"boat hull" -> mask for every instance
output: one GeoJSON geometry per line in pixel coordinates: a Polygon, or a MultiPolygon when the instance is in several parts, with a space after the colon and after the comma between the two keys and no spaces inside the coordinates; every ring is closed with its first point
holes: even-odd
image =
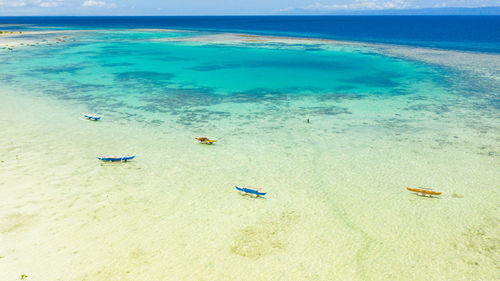
{"type": "Polygon", "coordinates": [[[135,158],[135,154],[134,156],[115,157],[95,157],[98,159],[105,162],[125,162],[131,160],[135,158]]]}
{"type": "Polygon", "coordinates": [[[413,192],[414,192],[420,195],[431,196],[437,196],[442,194],[442,192],[439,192],[431,190],[426,189],[416,188],[407,187],[407,190],[413,192]]]}
{"type": "Polygon", "coordinates": [[[97,121],[101,119],[101,117],[100,116],[96,116],[87,114],[83,114],[84,117],[89,120],[93,121],[97,121]]]}
{"type": "Polygon", "coordinates": [[[263,196],[267,194],[268,193],[262,192],[261,192],[257,190],[235,186],[235,187],[237,190],[246,194],[257,196],[263,196]]]}

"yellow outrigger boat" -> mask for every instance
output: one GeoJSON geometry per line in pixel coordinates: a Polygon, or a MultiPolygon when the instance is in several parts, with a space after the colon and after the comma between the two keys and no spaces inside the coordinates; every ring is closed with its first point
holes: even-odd
{"type": "Polygon", "coordinates": [[[415,192],[417,195],[430,197],[434,195],[435,196],[441,195],[443,193],[441,192],[433,191],[432,189],[421,187],[415,188],[407,187],[407,191],[408,190],[412,192],[415,192]]]}
{"type": "Polygon", "coordinates": [[[209,144],[210,145],[216,142],[217,142],[217,140],[213,140],[206,137],[198,137],[194,139],[198,140],[201,143],[205,144],[209,144]]]}

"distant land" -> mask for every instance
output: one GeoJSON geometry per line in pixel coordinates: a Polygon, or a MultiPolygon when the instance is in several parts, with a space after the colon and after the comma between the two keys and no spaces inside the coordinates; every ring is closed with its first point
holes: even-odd
{"type": "Polygon", "coordinates": [[[413,9],[395,9],[373,10],[329,10],[307,9],[293,9],[281,12],[281,14],[290,15],[500,15],[500,6],[493,7],[480,7],[474,8],[452,7],[431,8],[413,9]]]}

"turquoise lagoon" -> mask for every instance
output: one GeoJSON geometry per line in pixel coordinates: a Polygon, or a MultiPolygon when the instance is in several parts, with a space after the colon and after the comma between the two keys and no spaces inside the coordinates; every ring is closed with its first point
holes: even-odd
{"type": "Polygon", "coordinates": [[[497,55],[397,46],[181,30],[140,29],[92,30],[55,29],[40,27],[15,38],[15,51],[0,50],[0,195],[4,200],[0,214],[0,270],[11,281],[26,273],[32,280],[493,280],[498,278],[499,248],[499,119],[497,55]],[[137,154],[135,161],[118,165],[97,163],[96,154],[137,154]],[[269,193],[265,200],[242,197],[233,189],[234,184],[260,187],[269,193]],[[427,186],[443,192],[441,198],[423,198],[407,192],[405,186],[427,186]],[[218,144],[205,147],[194,142],[194,136],[216,136],[218,144]],[[90,122],[80,119],[82,111],[103,114],[102,122],[90,122]],[[479,63],[464,66],[461,62],[468,59],[479,63]],[[57,44],[56,37],[66,40],[57,44]]]}

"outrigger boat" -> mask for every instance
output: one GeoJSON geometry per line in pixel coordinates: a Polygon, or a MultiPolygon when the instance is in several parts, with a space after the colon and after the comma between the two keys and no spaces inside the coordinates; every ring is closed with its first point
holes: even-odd
{"type": "Polygon", "coordinates": [[[249,195],[255,197],[263,196],[267,194],[268,193],[264,192],[254,189],[238,187],[239,186],[235,186],[236,189],[243,195],[249,195]]]}
{"type": "Polygon", "coordinates": [[[198,137],[194,139],[198,140],[201,143],[210,145],[216,142],[217,142],[217,140],[213,140],[206,137],[198,137]]]}
{"type": "Polygon", "coordinates": [[[135,155],[130,155],[132,156],[97,156],[96,158],[102,161],[107,162],[126,162],[135,158],[135,155]]]}
{"type": "Polygon", "coordinates": [[[101,119],[101,117],[95,114],[84,114],[86,113],[82,114],[83,116],[84,117],[89,120],[93,121],[97,121],[101,119]]]}
{"type": "Polygon", "coordinates": [[[433,189],[421,187],[415,188],[407,187],[407,191],[408,190],[412,192],[415,192],[417,195],[431,197],[434,195],[435,196],[441,195],[443,193],[431,190],[433,189]]]}

